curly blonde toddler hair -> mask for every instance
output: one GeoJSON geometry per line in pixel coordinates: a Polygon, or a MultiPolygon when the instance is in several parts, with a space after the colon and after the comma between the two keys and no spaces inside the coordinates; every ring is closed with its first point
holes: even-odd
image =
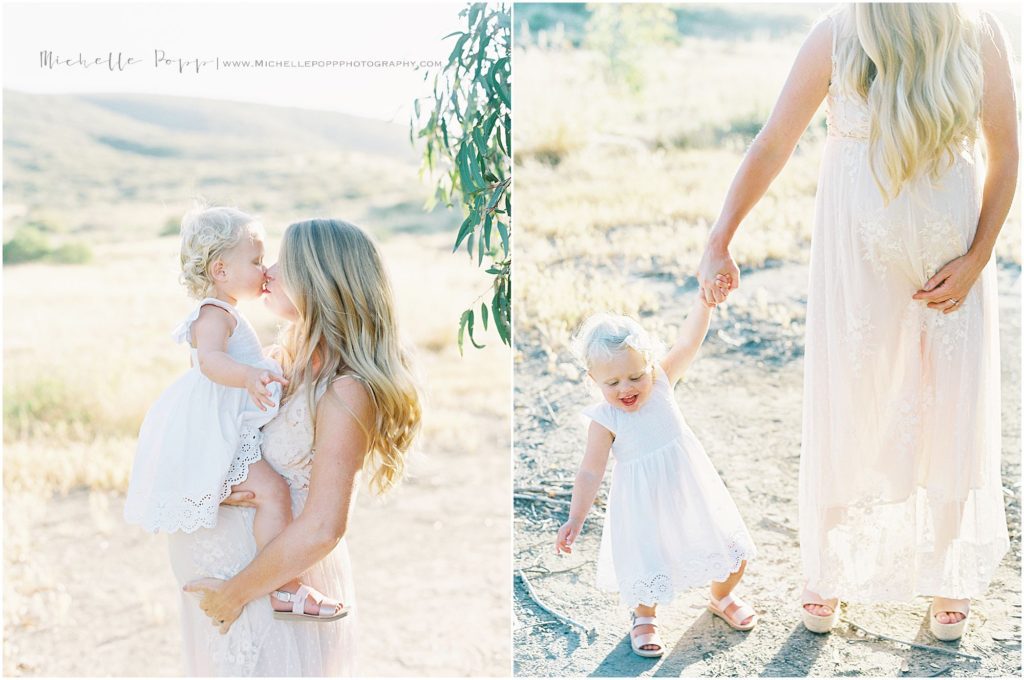
{"type": "Polygon", "coordinates": [[[645,329],[635,320],[629,316],[598,313],[587,318],[573,338],[571,344],[571,348],[576,357],[589,371],[595,361],[603,361],[628,348],[638,351],[643,357],[649,368],[663,351],[662,343],[645,329]]]}
{"type": "Polygon", "coordinates": [[[182,218],[180,256],[181,268],[180,281],[186,288],[190,296],[196,299],[208,297],[214,285],[209,272],[210,265],[233,247],[239,244],[244,235],[263,237],[262,227],[255,218],[233,207],[209,207],[201,206],[190,211],[182,218]]]}

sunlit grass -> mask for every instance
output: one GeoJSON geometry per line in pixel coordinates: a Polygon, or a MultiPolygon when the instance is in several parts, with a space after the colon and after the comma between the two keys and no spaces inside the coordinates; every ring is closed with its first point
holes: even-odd
{"type": "MultiPolygon", "coordinates": [[[[658,299],[647,282],[653,277],[681,284],[692,279],[705,243],[745,149],[769,113],[802,38],[797,36],[778,40],[732,41],[685,39],[680,46],[647,50],[643,58],[644,86],[636,93],[609,79],[603,56],[585,49],[531,47],[517,50],[516,217],[516,334],[521,351],[543,350],[550,358],[562,351],[572,331],[585,316],[602,309],[643,316],[657,311],[658,299]]],[[[787,165],[743,224],[730,250],[741,267],[759,268],[769,261],[807,262],[824,132],[823,109],[818,112],[787,165]]],[[[1019,225],[1016,205],[1000,236],[996,254],[1003,261],[1020,263],[1019,225]]],[[[767,299],[749,311],[784,324],[792,312],[776,309],[767,299]]]]}
{"type": "MultiPolygon", "coordinates": [[[[126,490],[139,424],[158,394],[188,367],[187,350],[172,343],[169,332],[193,305],[177,283],[174,267],[175,237],[101,246],[95,263],[81,266],[26,265],[4,269],[5,310],[4,479],[6,491],[45,494],[86,487],[97,490],[126,490]]],[[[381,245],[393,279],[402,327],[415,351],[426,391],[424,434],[417,447],[425,451],[450,448],[499,454],[496,436],[507,431],[509,396],[508,354],[492,337],[485,351],[469,351],[461,359],[455,345],[458,315],[487,285],[487,280],[467,259],[450,254],[448,235],[409,236],[387,238],[381,245]]],[[[239,304],[266,344],[276,338],[277,322],[258,301],[239,304]]],[[[276,253],[277,242],[268,242],[268,253],[276,253]]]]}

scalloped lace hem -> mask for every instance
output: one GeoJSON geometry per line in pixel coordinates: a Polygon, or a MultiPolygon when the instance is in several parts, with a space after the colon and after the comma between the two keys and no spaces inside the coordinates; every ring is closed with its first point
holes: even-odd
{"type": "Polygon", "coordinates": [[[670,604],[678,594],[695,588],[709,586],[712,582],[725,580],[740,569],[744,561],[752,560],[756,555],[756,549],[750,544],[735,542],[728,545],[729,554],[713,553],[686,562],[674,575],[666,571],[655,572],[635,579],[629,588],[620,591],[620,602],[632,611],[637,605],[654,606],[670,604]]]}
{"type": "Polygon", "coordinates": [[[262,433],[258,428],[244,427],[240,433],[238,450],[216,492],[212,492],[198,498],[182,497],[173,502],[161,502],[151,509],[147,516],[137,522],[141,526],[148,531],[169,533],[179,531],[190,534],[201,528],[213,528],[216,524],[220,504],[231,492],[231,487],[244,481],[248,477],[249,466],[261,460],[262,433]]]}

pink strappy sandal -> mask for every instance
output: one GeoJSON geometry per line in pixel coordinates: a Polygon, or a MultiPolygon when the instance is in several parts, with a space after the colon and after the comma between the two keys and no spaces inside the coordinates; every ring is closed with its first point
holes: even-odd
{"type": "Polygon", "coordinates": [[[739,597],[735,597],[731,593],[717,601],[712,597],[708,605],[709,611],[723,620],[733,629],[739,631],[749,631],[756,625],[759,619],[753,608],[739,597]],[[751,617],[750,622],[745,625],[741,622],[751,617]]]}
{"type": "Polygon", "coordinates": [[[273,610],[273,618],[288,620],[298,620],[322,622],[330,622],[346,616],[350,610],[337,601],[327,597],[318,591],[306,585],[301,585],[295,594],[285,591],[275,590],[270,594],[275,598],[281,601],[292,603],[292,612],[273,610]],[[304,609],[307,596],[318,605],[318,615],[307,614],[304,609]]]}
{"type": "Polygon", "coordinates": [[[658,632],[636,635],[634,637],[633,632],[638,626],[649,625],[657,627],[657,622],[656,617],[652,616],[645,617],[636,615],[635,610],[632,614],[632,624],[630,632],[630,638],[632,650],[634,653],[642,657],[651,658],[661,657],[664,653],[664,645],[658,632]],[[657,645],[658,648],[654,650],[646,650],[641,648],[647,645],[657,645]]]}

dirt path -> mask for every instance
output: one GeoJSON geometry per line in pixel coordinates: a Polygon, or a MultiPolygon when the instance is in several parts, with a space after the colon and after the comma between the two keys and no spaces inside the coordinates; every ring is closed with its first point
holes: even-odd
{"type": "MultiPolygon", "coordinates": [[[[572,557],[557,558],[551,546],[567,508],[526,501],[516,501],[514,559],[544,603],[594,630],[588,635],[556,622],[532,601],[519,578],[515,581],[513,634],[516,675],[675,676],[934,676],[1008,676],[1020,673],[1020,300],[1018,267],[1005,267],[1000,271],[1003,384],[1003,475],[1012,544],[985,598],[974,603],[971,627],[962,644],[936,642],[927,630],[926,600],[881,606],[849,605],[844,616],[874,632],[979,656],[980,662],[859,636],[842,624],[831,637],[806,633],[798,619],[799,572],[796,493],[800,440],[803,328],[807,267],[789,264],[746,274],[726,319],[716,316],[707,342],[686,383],[675,390],[690,424],[709,453],[744,516],[760,551],[741,586],[763,618],[751,634],[734,632],[705,610],[705,592],[690,592],[659,614],[668,652],[661,660],[643,660],[631,653],[626,633],[628,617],[615,595],[603,593],[592,587],[601,520],[590,516],[572,557]],[[709,403],[727,395],[718,413],[709,403]]],[[[516,486],[536,484],[543,479],[572,480],[582,451],[583,429],[578,410],[593,399],[584,383],[552,370],[536,348],[520,346],[523,357],[516,367],[515,400],[516,486]]],[[[655,281],[670,321],[680,320],[694,291],[655,281]]]]}

